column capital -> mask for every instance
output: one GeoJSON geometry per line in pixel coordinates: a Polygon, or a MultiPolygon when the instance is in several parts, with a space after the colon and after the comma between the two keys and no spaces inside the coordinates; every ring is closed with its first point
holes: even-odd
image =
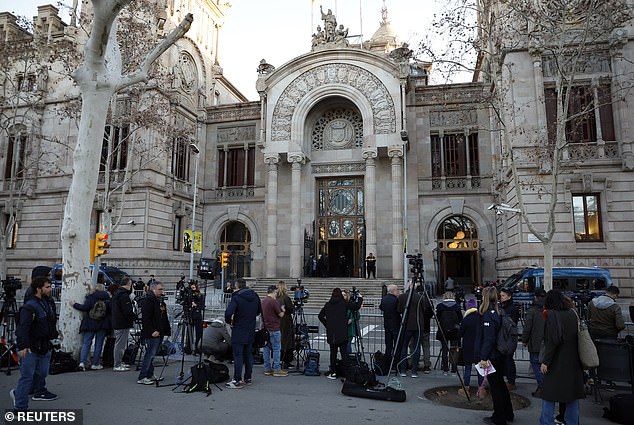
{"type": "Polygon", "coordinates": [[[378,155],[376,149],[367,149],[362,152],[362,158],[366,160],[371,159],[373,159],[377,158],[378,155]]]}
{"type": "Polygon", "coordinates": [[[279,154],[275,153],[273,154],[269,153],[264,155],[264,160],[265,164],[270,165],[274,165],[278,163],[279,161],[279,154]]]}
{"type": "Polygon", "coordinates": [[[295,152],[291,153],[287,153],[287,161],[290,163],[296,163],[305,164],[306,157],[303,153],[299,152],[295,152]]]}
{"type": "Polygon", "coordinates": [[[401,145],[393,145],[388,147],[388,155],[390,158],[401,157],[403,156],[403,146],[401,145]]]}

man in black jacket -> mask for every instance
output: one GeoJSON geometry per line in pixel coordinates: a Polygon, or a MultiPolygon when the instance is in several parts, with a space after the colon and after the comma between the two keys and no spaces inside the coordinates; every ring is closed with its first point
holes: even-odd
{"type": "Polygon", "coordinates": [[[166,305],[163,299],[163,285],[160,281],[154,280],[150,286],[142,306],[142,336],[146,342],[146,350],[137,381],[138,384],[150,385],[154,384],[157,379],[154,375],[154,368],[152,362],[154,357],[157,353],[164,336],[169,336],[171,332],[166,305]]]}
{"type": "Polygon", "coordinates": [[[385,339],[385,357],[389,360],[394,352],[398,359],[400,353],[400,349],[394,350],[397,338],[401,320],[401,316],[398,310],[398,299],[399,291],[397,285],[393,284],[387,285],[387,294],[382,299],[379,308],[383,312],[385,339]]]}
{"type": "MultiPolygon", "coordinates": [[[[51,355],[51,349],[50,339],[54,338],[56,333],[55,325],[56,321],[55,315],[45,297],[50,297],[51,291],[50,279],[46,277],[35,277],[31,283],[32,297],[23,306],[20,310],[20,315],[16,330],[17,348],[17,353],[20,360],[20,376],[15,390],[11,390],[10,394],[14,401],[14,409],[24,411],[28,409],[28,397],[36,376],[38,381],[43,384],[49,370],[51,355]]],[[[42,388],[34,388],[35,392],[33,400],[55,400],[58,396],[42,388]]]]}
{"type": "Polygon", "coordinates": [[[132,289],[132,280],[129,276],[122,279],[122,285],[117,289],[113,296],[111,304],[112,312],[112,323],[115,337],[114,354],[114,366],[113,371],[118,372],[124,372],[130,370],[128,366],[122,363],[123,354],[128,344],[128,339],[130,330],[133,326],[136,318],[130,297],[132,289]]]}

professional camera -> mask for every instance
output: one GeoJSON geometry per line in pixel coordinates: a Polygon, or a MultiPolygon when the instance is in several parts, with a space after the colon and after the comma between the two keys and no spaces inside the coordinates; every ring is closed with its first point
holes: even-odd
{"type": "Polygon", "coordinates": [[[186,287],[181,288],[179,292],[176,295],[176,302],[182,306],[184,310],[189,310],[192,308],[193,296],[193,291],[189,285],[184,286],[186,287]]]}
{"type": "Polygon", "coordinates": [[[422,253],[418,253],[414,255],[407,255],[409,265],[412,266],[411,271],[414,275],[420,275],[422,274],[424,270],[424,266],[422,257],[422,253]]]}
{"type": "Polygon", "coordinates": [[[17,290],[22,289],[22,284],[20,278],[12,277],[8,277],[4,280],[2,280],[2,287],[6,298],[15,298],[17,290]]]}
{"type": "Polygon", "coordinates": [[[292,288],[293,296],[293,301],[296,306],[301,306],[309,298],[310,294],[308,290],[301,284],[301,279],[297,279],[297,284],[292,288]]]}
{"type": "Polygon", "coordinates": [[[350,301],[353,303],[357,303],[359,300],[360,295],[358,289],[354,286],[352,286],[352,288],[350,292],[350,301]]]}

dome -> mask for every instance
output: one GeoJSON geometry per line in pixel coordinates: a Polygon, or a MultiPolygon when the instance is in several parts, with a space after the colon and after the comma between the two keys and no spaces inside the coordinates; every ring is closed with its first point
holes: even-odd
{"type": "Polygon", "coordinates": [[[384,5],[381,11],[382,16],[382,20],[378,29],[368,41],[364,43],[366,47],[373,51],[381,51],[387,53],[396,48],[400,47],[402,43],[400,42],[399,38],[387,17],[387,7],[384,5]]]}

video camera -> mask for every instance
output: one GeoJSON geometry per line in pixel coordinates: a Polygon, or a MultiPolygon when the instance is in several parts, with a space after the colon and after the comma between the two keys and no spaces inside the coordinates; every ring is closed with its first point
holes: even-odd
{"type": "Polygon", "coordinates": [[[411,271],[414,275],[422,275],[422,274],[424,270],[424,266],[422,257],[422,253],[418,253],[414,255],[407,255],[409,265],[412,266],[411,271]]]}
{"type": "Polygon", "coordinates": [[[177,292],[176,297],[176,302],[182,306],[184,310],[189,311],[192,307],[194,293],[190,285],[191,281],[177,292]]]}
{"type": "Polygon", "coordinates": [[[309,298],[310,294],[308,290],[301,284],[301,279],[297,279],[296,285],[292,288],[293,296],[293,301],[296,307],[302,305],[309,298]]]}
{"type": "Polygon", "coordinates": [[[20,278],[12,277],[8,277],[2,281],[2,287],[6,298],[15,298],[17,290],[22,289],[22,283],[20,278]]]}
{"type": "Polygon", "coordinates": [[[357,303],[359,300],[360,295],[358,289],[355,287],[357,286],[352,286],[352,288],[350,292],[350,301],[353,303],[357,303]]]}

